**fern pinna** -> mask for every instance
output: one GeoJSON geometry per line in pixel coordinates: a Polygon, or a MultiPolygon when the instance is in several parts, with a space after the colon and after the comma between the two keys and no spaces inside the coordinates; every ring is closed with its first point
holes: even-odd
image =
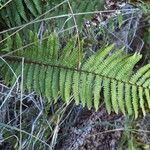
{"type": "Polygon", "coordinates": [[[2,72],[6,85],[13,85],[18,77],[19,77],[23,71],[23,84],[24,90],[30,91],[34,91],[44,97],[50,102],[54,101],[57,102],[58,97],[61,97],[64,102],[69,103],[71,95],[73,96],[76,104],[81,103],[83,107],[87,106],[90,110],[93,106],[97,111],[103,98],[104,100],[105,106],[108,113],[115,111],[117,114],[120,110],[125,115],[134,115],[137,119],[140,109],[145,117],[146,112],[145,109],[150,108],[150,63],[141,68],[133,75],[132,71],[136,63],[143,57],[138,53],[127,55],[123,54],[123,49],[116,50],[111,56],[110,53],[113,48],[113,45],[108,46],[99,50],[88,58],[86,60],[84,57],[80,58],[81,67],[78,67],[79,62],[78,53],[83,47],[82,41],[79,49],[76,36],[72,37],[63,49],[58,39],[59,39],[55,33],[44,39],[42,43],[40,43],[36,35],[30,32],[29,37],[29,41],[34,43],[25,48],[22,48],[23,43],[18,33],[15,37],[15,40],[8,38],[6,43],[1,51],[3,59],[1,60],[2,72]],[[12,45],[19,49],[12,52],[12,45]],[[10,55],[4,53],[10,51],[10,55]],[[24,61],[21,60],[24,56],[24,61]],[[22,65],[24,66],[22,72],[22,65]],[[7,63],[3,60],[7,60],[7,63]]]}

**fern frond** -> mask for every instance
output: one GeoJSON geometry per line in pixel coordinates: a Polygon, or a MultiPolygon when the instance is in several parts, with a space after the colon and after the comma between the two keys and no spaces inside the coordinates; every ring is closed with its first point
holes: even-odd
{"type": "MultiPolygon", "coordinates": [[[[109,55],[113,47],[113,45],[108,46],[108,47],[101,49],[91,56],[85,61],[82,58],[81,62],[81,67],[77,69],[79,57],[78,56],[79,48],[76,42],[76,36],[69,41],[64,48],[60,47],[58,36],[54,33],[49,36],[49,38],[43,42],[44,44],[34,44],[27,49],[23,49],[19,52],[15,53],[11,56],[6,56],[5,60],[6,59],[16,74],[12,79],[13,74],[7,65],[3,64],[2,72],[4,75],[4,80],[7,84],[13,85],[16,80],[16,75],[18,78],[20,74],[21,76],[22,64],[21,65],[22,59],[21,58],[23,55],[25,59],[24,63],[24,86],[25,90],[32,91],[32,90],[39,94],[48,99],[48,102],[56,102],[60,96],[63,100],[63,101],[69,104],[71,95],[73,96],[77,105],[81,103],[84,108],[86,106],[90,109],[94,107],[97,111],[102,101],[100,97],[104,98],[104,101],[106,109],[109,114],[113,111],[116,113],[122,112],[125,115],[133,115],[137,118],[141,110],[144,116],[146,115],[146,102],[150,109],[150,65],[145,65],[134,74],[131,73],[135,65],[141,58],[141,54],[127,55],[123,54],[121,50],[116,51],[111,55],[109,55]]],[[[36,34],[30,33],[29,39],[33,42],[35,41],[37,42],[39,41],[36,34]]],[[[20,47],[23,43],[20,38],[18,33],[15,37],[17,41],[15,46],[20,47]]],[[[12,43],[10,38],[8,46],[11,50],[12,43]]]]}

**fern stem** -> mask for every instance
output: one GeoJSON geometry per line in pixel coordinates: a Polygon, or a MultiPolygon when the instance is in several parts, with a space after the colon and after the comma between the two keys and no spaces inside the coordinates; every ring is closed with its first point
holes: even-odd
{"type": "MultiPolygon", "coordinates": [[[[61,65],[57,64],[59,65],[54,64],[50,64],[46,62],[41,62],[29,60],[26,59],[25,61],[24,59],[25,63],[30,64],[36,64],[40,65],[53,67],[55,68],[59,68],[75,71],[79,72],[83,73],[82,72],[87,74],[91,74],[90,73],[96,76],[98,75],[99,76],[102,78],[106,78],[112,80],[116,80],[114,81],[120,82],[124,84],[126,84],[126,83],[132,86],[139,87],[143,87],[141,88],[146,89],[150,90],[150,87],[144,87],[143,85],[139,85],[135,83],[130,82],[132,81],[127,81],[119,79],[114,78],[116,77],[111,77],[108,75],[104,75],[97,73],[96,73],[93,71],[82,70],[82,67],[81,69],[69,67],[61,65]]],[[[7,60],[20,62],[21,60],[21,58],[20,57],[6,56],[5,56],[7,60]]]]}

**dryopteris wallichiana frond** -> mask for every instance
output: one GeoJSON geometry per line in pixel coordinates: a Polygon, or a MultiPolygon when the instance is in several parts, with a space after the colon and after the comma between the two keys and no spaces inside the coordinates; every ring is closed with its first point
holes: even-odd
{"type": "MultiPolygon", "coordinates": [[[[136,74],[132,75],[132,71],[136,63],[140,60],[142,56],[136,52],[134,55],[127,55],[123,54],[123,49],[117,50],[110,56],[110,53],[113,47],[113,44],[107,47],[99,50],[94,54],[87,59],[82,59],[80,68],[77,68],[78,60],[78,53],[77,55],[78,47],[74,36],[60,52],[60,50],[58,38],[54,33],[43,43],[47,43],[47,44],[32,46],[13,55],[5,57],[5,58],[15,72],[17,76],[21,74],[22,57],[24,57],[24,89],[29,91],[33,90],[44,97],[48,98],[48,102],[53,101],[57,102],[57,98],[60,97],[68,104],[70,100],[70,96],[73,95],[75,100],[76,105],[80,103],[90,109],[94,107],[97,111],[101,102],[99,97],[103,97],[106,109],[109,114],[113,111],[116,113],[122,112],[125,115],[134,115],[137,119],[139,112],[139,107],[145,117],[147,107],[150,108],[150,64],[148,64],[138,70],[136,74]],[[52,59],[54,55],[55,59],[52,59]],[[54,44],[58,44],[57,46],[54,44]],[[51,44],[50,46],[49,41],[51,44]]],[[[12,80],[12,72],[4,62],[2,70],[6,84],[10,85],[14,84],[15,78],[14,76],[12,80]]]]}

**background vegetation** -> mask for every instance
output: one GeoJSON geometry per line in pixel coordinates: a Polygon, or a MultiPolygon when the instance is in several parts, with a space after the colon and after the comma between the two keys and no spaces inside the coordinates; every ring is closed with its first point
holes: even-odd
{"type": "Polygon", "coordinates": [[[150,99],[149,94],[150,80],[149,65],[150,59],[149,48],[150,30],[149,26],[150,20],[149,16],[150,10],[150,6],[149,2],[135,1],[131,1],[127,4],[122,1],[107,1],[92,0],[75,1],[67,0],[63,1],[31,0],[24,0],[20,1],[16,0],[1,0],[0,5],[0,64],[1,69],[0,76],[0,149],[37,149],[41,150],[46,149],[113,149],[149,149],[149,115],[150,99]],[[115,100],[119,98],[118,104],[115,100]]]}

